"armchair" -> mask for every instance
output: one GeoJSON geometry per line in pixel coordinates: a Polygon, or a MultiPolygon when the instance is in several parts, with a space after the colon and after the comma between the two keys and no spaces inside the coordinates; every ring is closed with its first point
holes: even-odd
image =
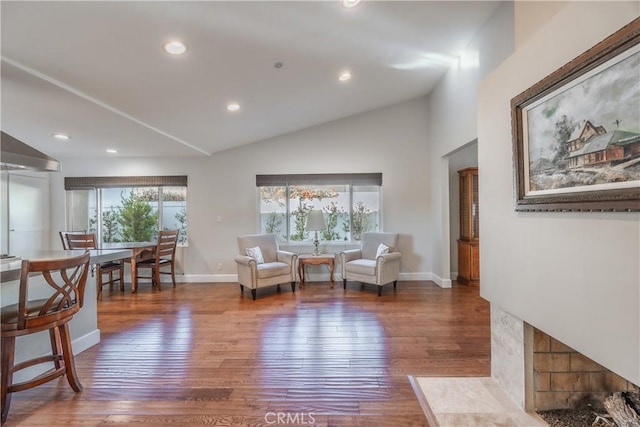
{"type": "Polygon", "coordinates": [[[238,270],[238,281],[240,285],[241,293],[243,293],[245,286],[251,290],[252,298],[256,299],[258,288],[275,285],[279,286],[282,283],[290,281],[293,293],[295,291],[297,254],[279,249],[275,234],[255,234],[241,236],[237,238],[239,253],[235,258],[238,270]],[[253,256],[247,256],[247,249],[254,249],[258,247],[260,251],[254,251],[253,256]]]}
{"type": "Polygon", "coordinates": [[[340,253],[342,264],[342,270],[343,286],[346,291],[347,280],[354,280],[366,283],[378,285],[378,296],[381,296],[383,286],[388,283],[392,282],[395,290],[400,268],[401,253],[396,251],[398,233],[367,232],[363,234],[360,249],[347,250],[340,253]],[[381,243],[388,247],[388,253],[377,253],[381,243]]]}

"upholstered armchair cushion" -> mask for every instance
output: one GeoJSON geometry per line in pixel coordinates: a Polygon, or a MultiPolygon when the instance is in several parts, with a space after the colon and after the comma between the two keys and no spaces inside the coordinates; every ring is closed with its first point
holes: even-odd
{"type": "Polygon", "coordinates": [[[381,290],[383,285],[393,282],[395,289],[399,274],[401,258],[401,253],[396,251],[398,234],[394,233],[371,232],[364,234],[361,243],[361,248],[341,252],[343,285],[346,290],[347,280],[354,280],[366,283],[378,285],[378,295],[381,296],[381,290]],[[387,253],[378,253],[381,243],[389,248],[387,253]]]}
{"type": "Polygon", "coordinates": [[[247,248],[246,251],[246,255],[254,259],[255,259],[257,264],[260,264],[264,263],[264,259],[261,250],[259,246],[255,246],[257,247],[247,248]]]}
{"type": "Polygon", "coordinates": [[[390,247],[389,252],[394,252],[397,245],[398,233],[371,232],[363,234],[361,242],[362,258],[369,259],[376,259],[376,256],[379,245],[382,243],[390,247]]]}
{"type": "Polygon", "coordinates": [[[272,263],[265,263],[257,265],[258,275],[258,279],[265,279],[278,276],[285,275],[289,274],[291,269],[290,265],[280,262],[276,262],[272,263]]]}
{"type": "Polygon", "coordinates": [[[297,254],[279,249],[275,234],[254,234],[241,236],[237,238],[239,254],[235,258],[238,270],[238,280],[242,293],[245,287],[250,288],[254,301],[256,298],[257,292],[257,288],[262,287],[276,285],[287,282],[291,283],[292,291],[295,292],[297,254]],[[246,256],[247,249],[259,247],[263,258],[264,263],[258,263],[255,257],[246,256]]]}
{"type": "Polygon", "coordinates": [[[275,234],[255,234],[253,235],[249,235],[239,236],[237,240],[238,240],[239,253],[245,255],[248,248],[259,247],[261,251],[265,263],[273,262],[276,261],[278,246],[275,234]]]}

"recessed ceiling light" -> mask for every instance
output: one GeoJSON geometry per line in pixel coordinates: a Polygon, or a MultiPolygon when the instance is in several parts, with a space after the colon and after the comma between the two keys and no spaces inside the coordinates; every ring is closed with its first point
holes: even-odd
{"type": "Polygon", "coordinates": [[[178,55],[182,54],[186,52],[186,47],[182,42],[175,40],[165,43],[163,47],[166,52],[173,55],[178,55]]]}
{"type": "Polygon", "coordinates": [[[350,72],[348,71],[344,71],[338,76],[339,81],[344,82],[350,80],[352,76],[350,72]]]}
{"type": "Polygon", "coordinates": [[[58,133],[54,134],[53,133],[53,137],[59,140],[69,140],[70,138],[69,136],[64,134],[58,133]]]}
{"type": "Polygon", "coordinates": [[[341,0],[343,7],[348,8],[353,8],[362,2],[360,1],[362,0],[341,0]]]}
{"type": "Polygon", "coordinates": [[[226,107],[228,111],[233,112],[237,111],[240,109],[240,105],[237,103],[232,103],[228,104],[227,107],[226,107]]]}
{"type": "Polygon", "coordinates": [[[116,154],[119,152],[115,149],[107,149],[106,152],[112,154],[116,154]]]}

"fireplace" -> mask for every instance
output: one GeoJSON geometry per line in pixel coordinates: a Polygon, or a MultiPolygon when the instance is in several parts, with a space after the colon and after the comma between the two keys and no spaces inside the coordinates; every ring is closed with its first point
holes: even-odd
{"type": "Polygon", "coordinates": [[[492,376],[512,399],[524,409],[528,411],[558,409],[574,409],[590,405],[594,407],[603,407],[604,399],[615,392],[630,391],[638,391],[638,386],[592,360],[556,339],[537,329],[493,304],[491,304],[491,352],[492,356],[491,367],[492,376]]]}
{"type": "Polygon", "coordinates": [[[533,327],[533,356],[532,360],[533,376],[533,402],[535,410],[564,409],[575,409],[584,407],[588,405],[599,408],[603,406],[604,399],[614,392],[623,391],[634,391],[638,389],[635,385],[543,332],[533,327]]]}

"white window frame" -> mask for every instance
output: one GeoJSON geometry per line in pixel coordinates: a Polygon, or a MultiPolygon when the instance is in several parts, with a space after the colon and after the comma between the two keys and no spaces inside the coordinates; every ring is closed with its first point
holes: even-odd
{"type": "Polygon", "coordinates": [[[360,241],[353,238],[354,198],[354,187],[372,186],[377,188],[377,211],[374,219],[375,223],[374,228],[366,231],[382,231],[382,173],[368,173],[364,174],[307,174],[285,175],[256,175],[256,194],[257,202],[256,217],[258,232],[263,233],[261,205],[261,187],[285,187],[286,207],[284,215],[284,231],[286,235],[286,241],[279,235],[280,242],[287,245],[307,244],[314,238],[311,234],[303,240],[292,240],[291,213],[291,187],[337,186],[346,186],[349,197],[348,206],[349,225],[348,240],[322,240],[324,244],[343,243],[355,243],[360,241]]]}

